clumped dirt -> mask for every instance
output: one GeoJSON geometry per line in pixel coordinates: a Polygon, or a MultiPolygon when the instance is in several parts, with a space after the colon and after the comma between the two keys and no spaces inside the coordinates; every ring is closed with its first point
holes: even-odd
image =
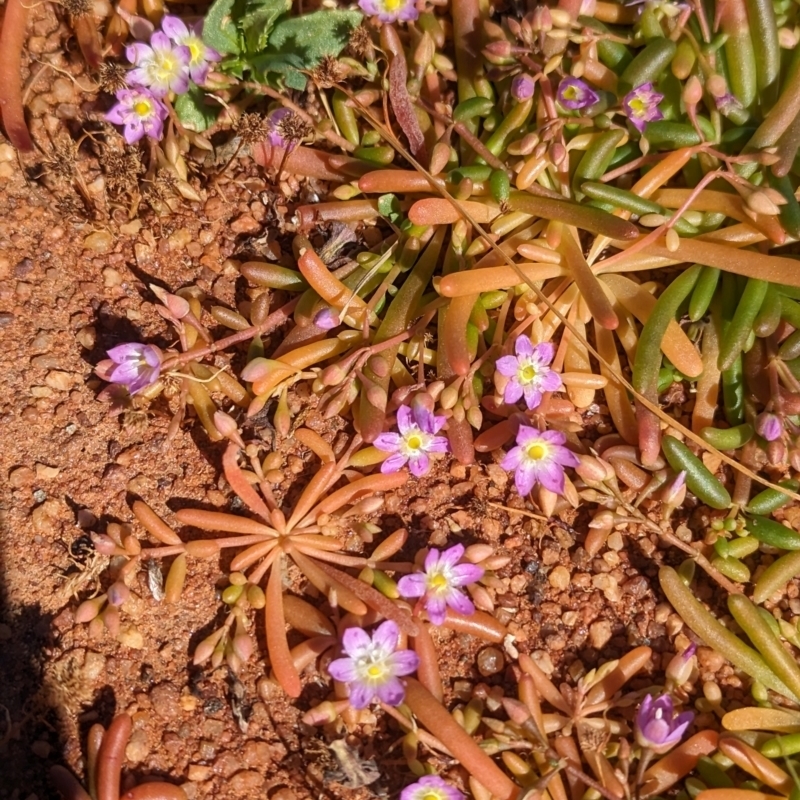
{"type": "MultiPolygon", "coordinates": [[[[170,607],[153,599],[144,570],[139,575],[123,618],[123,644],[107,636],[93,640],[73,616],[79,601],[108,586],[107,561],[92,551],[87,533],[104,531],[107,522],[131,522],[130,501],[141,497],[166,518],[180,506],[231,509],[231,494],[221,476],[221,445],[210,444],[199,426],[186,426],[168,443],[169,414],[158,403],[146,412],[112,417],[91,371],[110,346],[135,339],[170,345],[168,329],[155,311],[151,282],[174,290],[194,283],[219,304],[232,306],[245,287],[231,258],[271,244],[279,225],[290,234],[291,203],[284,203],[246,156],[216,189],[203,190],[202,203],[184,201],[164,217],[145,208],[132,220],[111,205],[93,218],[49,154],[21,164],[8,143],[0,144],[0,328],[2,370],[0,474],[2,613],[0,620],[0,760],[3,764],[0,798],[54,798],[46,776],[50,764],[63,763],[83,777],[83,747],[89,726],[127,710],[135,727],[125,756],[133,776],[160,775],[182,785],[190,799],[348,797],[390,794],[409,776],[398,747],[399,729],[383,716],[359,730],[309,728],[300,722],[304,712],[327,696],[329,684],[319,665],[305,672],[303,697],[292,703],[267,679],[268,668],[259,654],[235,683],[226,670],[191,667],[193,647],[223,618],[216,588],[226,564],[206,561],[191,573],[180,605],[170,607]],[[349,787],[330,742],[344,738],[364,762],[374,758],[380,778],[357,792],[349,787]]],[[[587,521],[581,513],[543,523],[527,510],[499,465],[486,458],[472,468],[445,461],[425,481],[412,481],[388,501],[379,523],[386,534],[402,526],[412,534],[405,556],[428,544],[487,542],[511,559],[489,591],[519,650],[532,653],[544,669],[564,677],[576,659],[591,667],[643,643],[670,655],[682,623],[656,593],[655,571],[662,556],[657,540],[633,529],[613,534],[601,556],[591,559],[582,547],[587,521]]],[[[36,79],[27,92],[34,136],[43,147],[99,113],[78,57],[64,49],[68,33],[49,5],[34,8],[29,68],[36,79]]],[[[479,682],[513,687],[510,656],[468,637],[443,630],[435,635],[450,701],[479,682]]],[[[290,441],[278,441],[286,479],[276,492],[281,499],[305,484],[312,472],[312,456],[290,441]]],[[[75,164],[94,198],[104,197],[96,151],[84,141],[75,164]]],[[[305,423],[332,438],[349,430],[346,421],[323,423],[310,405],[305,423]]]]}

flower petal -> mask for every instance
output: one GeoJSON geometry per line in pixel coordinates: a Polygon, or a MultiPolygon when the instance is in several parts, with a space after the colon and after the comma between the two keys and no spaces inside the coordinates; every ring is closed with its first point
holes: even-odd
{"type": "Polygon", "coordinates": [[[397,589],[402,596],[407,598],[416,597],[422,597],[427,590],[425,574],[421,573],[415,573],[413,574],[404,576],[397,582],[397,589]]]}
{"type": "Polygon", "coordinates": [[[395,453],[381,463],[381,472],[385,474],[388,473],[393,473],[398,471],[405,465],[408,460],[408,457],[400,453],[395,453]]]}
{"type": "Polygon", "coordinates": [[[398,706],[402,703],[405,696],[405,688],[400,680],[396,678],[392,678],[385,683],[376,688],[376,694],[381,701],[391,706],[398,706]]]}
{"type": "Polygon", "coordinates": [[[422,477],[426,475],[430,468],[430,458],[423,452],[417,456],[409,459],[409,468],[412,474],[416,477],[422,477]]]}
{"type": "Polygon", "coordinates": [[[454,586],[462,586],[480,581],[484,574],[484,570],[480,567],[474,564],[468,563],[464,563],[458,565],[453,568],[453,580],[452,582],[454,586]]]}
{"type": "Polygon", "coordinates": [[[413,415],[410,407],[406,405],[401,405],[398,409],[396,414],[397,426],[401,434],[405,434],[413,429],[415,426],[413,415]]]}
{"type": "Polygon", "coordinates": [[[435,596],[429,596],[425,605],[425,609],[431,622],[435,625],[442,625],[446,617],[446,609],[447,603],[443,597],[435,596]]]}
{"type": "Polygon", "coordinates": [[[535,352],[530,338],[524,335],[517,336],[515,343],[515,352],[518,357],[530,357],[535,352]]]}
{"type": "Polygon", "coordinates": [[[398,451],[402,440],[399,434],[394,432],[386,432],[378,435],[372,444],[378,449],[383,451],[392,453],[398,451]]]}
{"type": "Polygon", "coordinates": [[[468,596],[462,592],[456,591],[451,594],[448,598],[447,603],[452,609],[461,614],[467,616],[474,614],[475,610],[474,604],[468,596]]]}
{"type": "Polygon", "coordinates": [[[357,680],[358,674],[353,659],[349,658],[340,658],[331,662],[328,666],[328,672],[332,678],[338,681],[346,683],[357,680]]]}
{"type": "Polygon", "coordinates": [[[508,377],[512,377],[516,375],[519,367],[518,359],[514,356],[504,356],[496,360],[495,366],[496,370],[502,375],[508,377]]]}
{"type": "Polygon", "coordinates": [[[358,627],[350,627],[345,630],[342,636],[342,649],[350,656],[354,658],[360,658],[364,653],[369,651],[372,645],[372,640],[367,632],[358,627]]]}
{"type": "Polygon", "coordinates": [[[348,684],[349,692],[349,701],[351,706],[355,709],[362,709],[368,707],[375,696],[375,692],[373,688],[369,687],[359,681],[355,681],[348,684]]]}
{"type": "Polygon", "coordinates": [[[374,632],[372,638],[372,646],[376,646],[392,654],[397,648],[399,641],[399,629],[396,623],[391,620],[386,620],[377,627],[374,632]]]}
{"type": "Polygon", "coordinates": [[[404,676],[413,673],[418,669],[420,661],[419,657],[414,651],[406,649],[398,651],[391,656],[392,670],[393,674],[399,676],[404,676]]]}

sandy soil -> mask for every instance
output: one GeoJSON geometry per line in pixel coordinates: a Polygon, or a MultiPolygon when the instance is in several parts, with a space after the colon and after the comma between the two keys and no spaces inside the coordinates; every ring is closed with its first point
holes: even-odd
{"type": "MultiPolygon", "coordinates": [[[[125,710],[134,717],[134,732],[126,754],[132,775],[157,774],[182,785],[191,799],[350,797],[328,743],[344,737],[364,759],[375,758],[381,778],[361,793],[392,794],[409,775],[397,748],[398,728],[382,717],[361,731],[311,729],[299,723],[303,712],[327,695],[330,683],[317,666],[306,672],[303,697],[291,704],[267,679],[263,657],[249,664],[235,687],[227,671],[192,668],[192,647],[222,619],[215,583],[224,575],[224,563],[208,563],[191,573],[182,604],[170,608],[152,598],[145,573],[139,574],[123,620],[123,641],[89,638],[87,628],[73,621],[77,603],[110,583],[103,561],[87,544],[87,531],[102,532],[109,521],[131,522],[130,502],[140,496],[169,520],[171,511],[188,504],[231,508],[231,494],[220,474],[221,447],[209,443],[199,426],[187,426],[167,444],[168,413],[157,403],[146,413],[115,417],[97,396],[101,386],[91,371],[110,346],[139,338],[168,346],[168,330],[154,310],[151,282],[174,289],[194,283],[219,303],[231,306],[246,288],[230,258],[255,250],[274,226],[273,195],[254,163],[244,157],[218,190],[201,188],[202,203],[182,202],[176,212],[160,218],[145,208],[133,221],[120,208],[104,205],[97,155],[86,141],[75,164],[102,213],[87,215],[79,195],[42,153],[20,165],[8,143],[0,143],[0,353],[2,363],[0,479],[2,613],[0,617],[0,798],[53,798],[45,773],[51,764],[62,763],[83,776],[83,747],[88,726],[125,710]],[[238,693],[246,725],[237,723],[231,700],[238,693]]],[[[411,481],[400,495],[388,498],[384,516],[376,521],[386,533],[405,525],[415,546],[484,541],[512,558],[489,591],[521,650],[534,653],[544,667],[562,676],[577,658],[589,665],[623,654],[631,646],[649,643],[657,654],[667,651],[682,624],[655,593],[658,542],[615,534],[602,554],[592,560],[582,548],[586,522],[581,514],[544,524],[512,509],[522,506],[502,469],[489,458],[471,468],[445,462],[426,482],[411,481]]],[[[49,64],[27,93],[33,132],[43,151],[62,134],[77,140],[82,119],[97,114],[96,95],[79,90],[89,82],[76,55],[64,50],[67,33],[49,5],[33,10],[30,69],[49,64]]],[[[449,699],[480,681],[512,685],[509,659],[474,640],[443,631],[437,638],[449,699]]],[[[286,478],[276,494],[281,498],[309,480],[312,456],[292,442],[278,442],[286,478]]],[[[323,426],[311,410],[306,422],[333,437],[348,423],[323,426]]]]}

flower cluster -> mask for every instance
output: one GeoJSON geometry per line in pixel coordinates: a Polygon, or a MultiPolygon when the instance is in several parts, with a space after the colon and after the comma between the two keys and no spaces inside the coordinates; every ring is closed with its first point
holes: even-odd
{"type": "Polygon", "coordinates": [[[436,775],[425,775],[416,782],[403,789],[400,794],[400,800],[464,800],[464,794],[436,775]]]}
{"type": "Polygon", "coordinates": [[[133,144],[145,136],[158,140],[162,137],[164,123],[169,113],[165,100],[171,92],[177,95],[187,93],[191,81],[197,84],[205,83],[211,63],[221,60],[220,54],[206,45],[201,38],[203,21],[189,28],[180,18],[168,15],[162,20],[161,29],[152,33],[148,43],[136,42],[126,47],[126,56],[134,67],[127,75],[127,86],[116,91],[117,102],[106,115],[107,121],[123,126],[123,134],[127,144],[133,144]]]}
{"type": "Polygon", "coordinates": [[[419,658],[412,650],[398,649],[400,632],[396,622],[388,620],[380,624],[371,636],[361,628],[353,627],[346,629],[342,636],[342,648],[347,656],[332,661],[328,667],[328,672],[335,679],[348,685],[350,705],[356,709],[364,709],[376,699],[392,706],[398,706],[404,701],[405,689],[399,678],[414,672],[419,667],[419,658]]]}
{"type": "Polygon", "coordinates": [[[459,544],[441,552],[433,547],[427,555],[424,564],[424,571],[402,577],[398,582],[398,590],[405,597],[419,597],[432,623],[438,625],[444,624],[447,606],[460,614],[471,615],[475,610],[473,603],[459,588],[476,582],[483,577],[484,571],[481,567],[469,563],[459,564],[466,548],[459,544]]]}

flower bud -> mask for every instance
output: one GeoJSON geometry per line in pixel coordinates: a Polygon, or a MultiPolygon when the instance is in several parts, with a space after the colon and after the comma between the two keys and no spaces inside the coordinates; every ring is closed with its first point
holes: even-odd
{"type": "Polygon", "coordinates": [[[662,501],[667,505],[674,508],[680,506],[684,501],[686,494],[686,472],[682,469],[677,476],[662,489],[662,501]]]}
{"type": "Polygon", "coordinates": [[[339,317],[331,307],[325,306],[316,313],[313,318],[313,324],[323,330],[330,330],[337,327],[341,324],[339,317]]]}
{"type": "Polygon", "coordinates": [[[756,417],[754,426],[757,433],[763,438],[769,442],[775,441],[780,438],[783,430],[783,425],[781,419],[776,414],[768,412],[763,412],[756,417]]]}
{"type": "Polygon", "coordinates": [[[239,433],[237,424],[233,418],[224,412],[218,410],[214,413],[213,420],[214,424],[217,429],[223,436],[239,446],[243,450],[245,446],[243,439],[239,433]]]}
{"type": "Polygon", "coordinates": [[[666,672],[667,679],[672,682],[678,688],[688,681],[696,664],[696,645],[692,642],[683,652],[677,655],[672,659],[667,667],[666,672]]]}
{"type": "Polygon", "coordinates": [[[511,93],[513,98],[519,102],[523,102],[532,98],[535,90],[536,82],[534,78],[527,74],[519,74],[513,80],[511,86],[511,93]]]}

